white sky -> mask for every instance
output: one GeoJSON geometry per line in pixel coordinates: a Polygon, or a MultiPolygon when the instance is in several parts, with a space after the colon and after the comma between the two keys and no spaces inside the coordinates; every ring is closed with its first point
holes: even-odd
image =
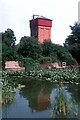
{"type": "Polygon", "coordinates": [[[56,44],[60,44],[62,45],[65,41],[66,38],[71,32],[69,25],[74,25],[75,22],[78,22],[78,4],[79,0],[0,0],[0,32],[3,32],[9,28],[13,30],[15,35],[17,39],[17,43],[16,41],[17,44],[21,38],[21,37],[26,36],[30,36],[30,32],[29,21],[30,20],[32,19],[32,15],[35,14],[41,15],[45,17],[49,18],[53,20],[52,25],[51,34],[51,38],[52,42],[56,44]]]}

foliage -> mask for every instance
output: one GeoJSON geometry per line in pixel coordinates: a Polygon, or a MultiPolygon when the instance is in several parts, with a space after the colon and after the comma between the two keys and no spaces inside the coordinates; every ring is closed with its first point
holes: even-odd
{"type": "Polygon", "coordinates": [[[61,49],[60,47],[60,49],[57,54],[58,54],[58,57],[61,62],[64,61],[68,64],[66,65],[76,64],[77,62],[76,61],[72,56],[68,50],[64,47],[64,48],[61,49]]]}
{"type": "Polygon", "coordinates": [[[15,43],[16,39],[14,35],[14,33],[11,29],[7,29],[7,31],[4,31],[6,32],[2,34],[2,55],[4,56],[1,56],[7,60],[13,60],[14,59],[14,55],[15,43]]]}
{"type": "MultiPolygon", "coordinates": [[[[44,44],[39,44],[37,39],[36,39],[33,37],[29,37],[25,36],[21,38],[18,48],[17,46],[15,46],[16,37],[15,39],[14,33],[11,29],[7,29],[2,35],[2,40],[3,40],[2,44],[2,48],[3,52],[2,54],[3,62],[2,60],[3,64],[3,69],[5,66],[5,61],[9,61],[13,60],[17,61],[15,60],[19,61],[19,62],[21,66],[25,66],[27,70],[31,70],[37,68],[41,67],[40,66],[39,64],[42,62],[49,61],[61,63],[63,62],[67,62],[68,65],[74,63],[76,63],[76,61],[69,52],[66,48],[60,45],[58,45],[54,44],[50,41],[45,40],[43,43],[44,44]]],[[[77,50],[78,52],[79,54],[79,46],[77,50]]]]}
{"type": "Polygon", "coordinates": [[[25,71],[36,70],[34,69],[39,70],[40,68],[40,67],[39,63],[38,63],[31,58],[29,57],[25,57],[27,58],[23,58],[23,64],[25,68],[25,71]]]}
{"type": "Polygon", "coordinates": [[[5,79],[2,79],[1,83],[2,81],[2,104],[6,104],[11,102],[13,99],[14,94],[13,96],[14,93],[11,92],[15,90],[14,89],[18,86],[17,83],[14,82],[10,80],[10,81],[4,78],[5,79]]]}
{"type": "Polygon", "coordinates": [[[67,46],[71,45],[75,43],[76,43],[80,44],[80,24],[76,23],[75,22],[74,26],[70,26],[71,31],[72,29],[71,35],[70,35],[66,38],[65,43],[64,45],[67,46]]]}
{"type": "Polygon", "coordinates": [[[43,56],[50,56],[50,55],[53,51],[53,43],[50,41],[45,40],[43,43],[42,47],[43,49],[43,56]]]}
{"type": "Polygon", "coordinates": [[[80,24],[79,23],[75,23],[74,26],[70,26],[71,30],[72,30],[71,35],[68,36],[65,41],[64,46],[66,46],[69,51],[72,55],[77,61],[79,64],[80,62],[80,57],[79,59],[80,49],[80,24]]]}
{"type": "Polygon", "coordinates": [[[6,61],[14,60],[16,57],[16,56],[15,52],[16,54],[15,49],[15,45],[16,37],[14,36],[14,32],[10,29],[9,28],[3,33],[2,34],[2,60],[3,70],[4,68],[5,64],[4,66],[5,62],[6,61]]]}
{"type": "Polygon", "coordinates": [[[79,58],[80,54],[80,44],[75,43],[75,44],[69,46],[68,48],[73,57],[75,58],[78,63],[80,63],[80,56],[79,58]]]}
{"type": "Polygon", "coordinates": [[[33,37],[27,37],[25,36],[21,38],[20,42],[20,46],[18,50],[18,53],[22,55],[24,57],[31,57],[33,59],[38,59],[40,56],[42,52],[41,46],[38,44],[38,40],[33,37]]]}
{"type": "Polygon", "coordinates": [[[12,76],[18,76],[16,77],[21,76],[21,77],[24,76],[26,77],[29,76],[37,78],[42,78],[46,80],[55,81],[62,82],[60,81],[65,82],[63,81],[70,82],[76,82],[80,83],[80,76],[79,69],[77,68],[71,69],[73,68],[64,68],[66,69],[61,69],[47,70],[35,70],[23,72],[19,71],[3,71],[2,75],[3,77],[7,76],[11,77],[12,76]]]}
{"type": "Polygon", "coordinates": [[[60,45],[53,44],[51,41],[47,41],[45,40],[42,46],[43,48],[43,56],[47,57],[47,56],[51,57],[53,63],[54,62],[64,62],[62,61],[67,62],[68,65],[74,63],[76,63],[76,61],[72,56],[68,50],[66,49],[67,48],[60,45]]]}
{"type": "Polygon", "coordinates": [[[42,56],[38,59],[40,63],[42,63],[48,61],[52,61],[51,57],[48,57],[42,56]]]}
{"type": "Polygon", "coordinates": [[[55,62],[59,63],[60,59],[58,57],[57,52],[54,52],[50,54],[50,57],[53,63],[55,62]]]}
{"type": "Polygon", "coordinates": [[[54,44],[50,41],[45,40],[43,43],[44,44],[38,44],[38,42],[35,38],[31,37],[27,37],[25,35],[22,39],[21,37],[20,46],[18,50],[18,53],[23,56],[23,58],[21,61],[25,61],[23,59],[26,59],[26,64],[29,66],[33,64],[31,64],[33,61],[33,63],[38,62],[36,63],[41,63],[46,61],[59,62],[67,62],[67,64],[76,63],[76,61],[65,47],[62,47],[64,46],[54,44]],[[28,58],[33,59],[31,60],[28,62],[28,58]],[[32,62],[30,63],[29,63],[30,61],[32,62]]]}

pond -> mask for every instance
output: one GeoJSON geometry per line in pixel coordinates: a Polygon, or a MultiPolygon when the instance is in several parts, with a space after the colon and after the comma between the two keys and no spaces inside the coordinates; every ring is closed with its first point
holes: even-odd
{"type": "MultiPolygon", "coordinates": [[[[79,114],[80,104],[80,96],[79,94],[80,86],[75,84],[67,83],[60,83],[47,81],[34,79],[30,80],[29,79],[31,78],[21,78],[19,79],[26,79],[25,85],[26,86],[22,88],[17,90],[14,94],[13,96],[13,100],[7,104],[3,104],[2,107],[2,117],[5,118],[80,118],[80,112],[79,114]]],[[[16,78],[16,79],[20,80],[18,79],[20,78],[16,78]]]]}

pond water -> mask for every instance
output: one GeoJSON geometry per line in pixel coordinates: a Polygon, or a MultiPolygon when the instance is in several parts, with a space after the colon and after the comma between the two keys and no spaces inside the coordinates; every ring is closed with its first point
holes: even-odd
{"type": "Polygon", "coordinates": [[[79,118],[80,116],[79,110],[80,106],[80,97],[79,92],[80,88],[79,85],[74,84],[70,84],[64,83],[64,84],[52,82],[46,81],[37,80],[33,80],[27,81],[26,79],[25,87],[18,90],[14,93],[13,101],[7,104],[2,105],[2,117],[5,118],[53,118],[79,118]],[[60,107],[58,101],[62,104],[61,112],[59,115],[60,110],[59,109],[60,107]],[[66,110],[63,109],[67,109],[67,113],[66,110]],[[70,105],[72,106],[67,106],[70,105]],[[69,110],[69,114],[68,112],[69,110]]]}

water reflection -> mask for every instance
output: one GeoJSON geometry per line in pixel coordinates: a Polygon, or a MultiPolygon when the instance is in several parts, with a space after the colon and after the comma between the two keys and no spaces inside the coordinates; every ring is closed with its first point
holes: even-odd
{"type": "Polygon", "coordinates": [[[37,100],[38,104],[37,105],[37,109],[39,110],[43,110],[49,108],[51,106],[50,95],[49,93],[45,95],[44,93],[44,89],[41,89],[41,90],[38,95],[37,100]]]}
{"type": "Polygon", "coordinates": [[[29,100],[29,107],[33,108],[31,109],[34,110],[39,111],[43,110],[48,109],[51,105],[50,97],[51,91],[54,85],[51,85],[53,84],[49,82],[45,83],[47,82],[31,81],[33,82],[28,82],[26,85],[26,87],[21,89],[20,91],[20,95],[25,97],[25,98],[29,100]]]}
{"type": "MultiPolygon", "coordinates": [[[[80,88],[79,89],[78,85],[72,84],[66,84],[52,83],[48,81],[38,81],[34,80],[30,81],[26,81],[26,87],[25,87],[21,89],[16,93],[15,92],[15,97],[16,97],[10,105],[7,105],[8,110],[7,113],[8,119],[11,116],[13,119],[15,113],[15,117],[19,118],[21,115],[21,117],[30,118],[36,117],[41,118],[49,118],[50,116],[54,118],[72,118],[78,117],[78,104],[80,101],[80,99],[78,99],[78,91],[80,88]],[[12,109],[15,109],[14,106],[16,106],[16,114],[15,111],[12,109]],[[15,100],[16,98],[16,102],[14,102],[15,100]],[[35,110],[35,114],[33,114],[34,112],[35,110]],[[54,114],[53,115],[53,116],[50,115],[54,114]],[[26,105],[23,105],[24,104],[26,105]]],[[[7,106],[3,105],[3,112],[6,107],[7,106]]],[[[4,118],[4,114],[5,114],[4,112],[3,116],[4,118]]]]}

